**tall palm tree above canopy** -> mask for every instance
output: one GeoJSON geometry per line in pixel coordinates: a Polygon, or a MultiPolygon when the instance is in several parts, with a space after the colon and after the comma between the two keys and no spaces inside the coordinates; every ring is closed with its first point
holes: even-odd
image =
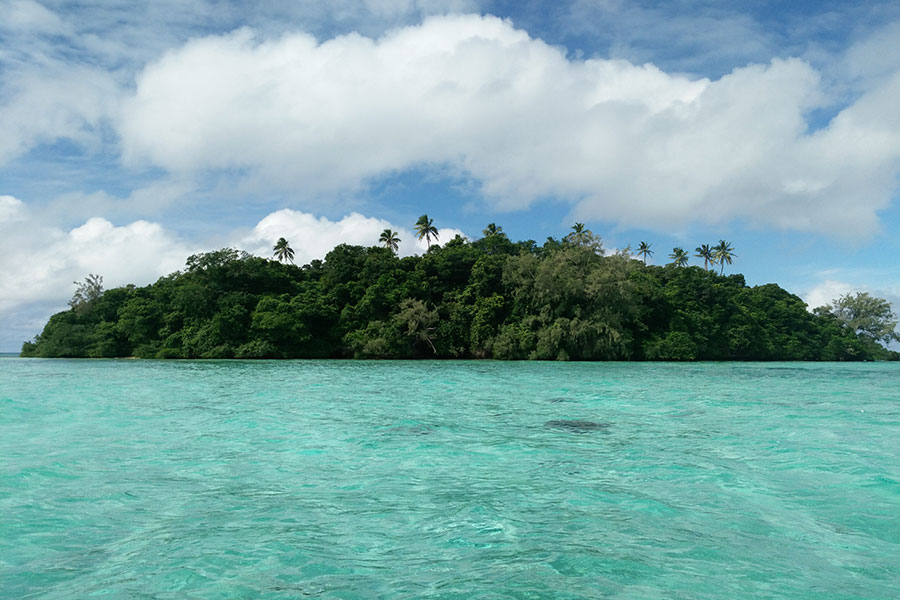
{"type": "Polygon", "coordinates": [[[489,223],[482,232],[485,237],[489,237],[494,235],[498,235],[502,233],[502,227],[497,225],[494,223],[489,223]]]}
{"type": "Polygon", "coordinates": [[[708,271],[709,265],[710,263],[715,264],[715,260],[714,253],[713,249],[707,244],[703,244],[695,249],[695,256],[704,260],[704,269],[708,271]]]}
{"type": "Polygon", "coordinates": [[[590,232],[586,228],[584,224],[585,223],[577,222],[572,226],[572,233],[570,234],[573,242],[577,245],[583,245],[586,241],[590,232]]]}
{"type": "Polygon", "coordinates": [[[280,262],[290,261],[293,265],[293,259],[295,255],[294,251],[289,245],[288,241],[284,237],[280,237],[273,247],[274,255],[280,262]]]}
{"type": "Polygon", "coordinates": [[[396,254],[401,240],[398,236],[398,233],[393,231],[390,229],[385,229],[382,233],[378,242],[382,244],[396,254]]]}
{"type": "Polygon", "coordinates": [[[669,257],[673,261],[672,264],[678,267],[683,267],[687,266],[689,259],[689,255],[687,251],[680,247],[675,247],[669,257]]]}
{"type": "Polygon", "coordinates": [[[425,239],[429,250],[432,236],[436,242],[439,238],[437,229],[433,224],[433,219],[428,218],[427,214],[423,214],[418,220],[415,226],[416,232],[419,240],[425,239]]]}
{"type": "Polygon", "coordinates": [[[720,274],[724,274],[724,268],[725,264],[731,265],[735,256],[736,256],[730,243],[724,240],[720,240],[718,244],[713,249],[714,264],[717,263],[721,265],[721,270],[720,274]]]}
{"type": "Polygon", "coordinates": [[[648,255],[652,257],[654,253],[651,249],[652,244],[648,244],[647,242],[641,241],[637,250],[637,254],[642,256],[645,266],[648,255]]]}

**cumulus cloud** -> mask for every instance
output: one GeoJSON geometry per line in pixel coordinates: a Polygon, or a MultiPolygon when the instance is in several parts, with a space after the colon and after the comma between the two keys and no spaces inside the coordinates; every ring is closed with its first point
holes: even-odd
{"type": "Polygon", "coordinates": [[[245,171],[278,185],[328,193],[366,185],[372,178],[425,165],[449,166],[481,183],[483,195],[499,209],[520,209],[549,196],[570,201],[577,219],[614,221],[624,225],[663,228],[694,222],[718,223],[734,219],[765,226],[857,236],[877,230],[877,211],[888,206],[900,172],[900,117],[893,106],[900,90],[900,72],[878,80],[822,130],[808,132],[807,114],[826,104],[819,73],[801,59],[780,60],[739,68],[715,81],[668,74],[650,64],[637,65],[621,60],[569,60],[563,52],[496,18],[470,15],[429,18],[420,25],[397,29],[377,39],[348,34],[320,43],[307,34],[289,34],[273,40],[259,39],[252,30],[194,40],[151,64],[139,74],[135,94],[125,102],[119,121],[125,160],[132,165],[153,164],[179,174],[223,169],[245,171]]]}
{"type": "Polygon", "coordinates": [[[808,306],[811,309],[823,306],[830,303],[834,300],[841,296],[854,291],[866,291],[863,289],[858,289],[849,283],[828,279],[826,279],[815,286],[802,295],[808,306]]]}
{"type": "MultiPolygon", "coordinates": [[[[284,208],[268,215],[258,222],[251,232],[237,241],[236,246],[260,256],[271,257],[273,244],[281,237],[286,238],[295,252],[295,263],[303,265],[314,259],[323,259],[332,248],[343,243],[354,245],[370,246],[377,245],[381,234],[386,228],[397,232],[401,240],[398,252],[402,257],[426,251],[428,243],[424,240],[418,240],[411,230],[399,227],[383,219],[365,216],[355,212],[335,221],[308,213],[284,208]]],[[[439,243],[445,243],[458,235],[466,237],[460,230],[452,228],[438,228],[439,243]]]]}
{"type": "Polygon", "coordinates": [[[853,283],[837,279],[827,278],[817,284],[802,295],[810,310],[830,303],[843,295],[859,292],[866,292],[890,302],[895,313],[900,312],[900,285],[889,285],[870,284],[859,281],[853,283]]]}
{"type": "Polygon", "coordinates": [[[146,284],[182,267],[186,258],[194,249],[157,224],[144,221],[136,221],[119,227],[100,217],[91,218],[79,226],[69,230],[42,223],[40,217],[32,212],[26,204],[11,196],[0,196],[0,271],[4,276],[0,280],[0,322],[15,328],[8,320],[11,314],[23,307],[37,304],[50,307],[50,311],[62,309],[74,290],[73,281],[80,281],[91,272],[103,276],[106,288],[129,284],[146,284]]]}
{"type": "Polygon", "coordinates": [[[142,4],[126,0],[90,0],[74,3],[64,0],[0,0],[0,166],[41,145],[67,139],[93,151],[109,141],[103,130],[109,118],[116,114],[118,101],[132,85],[135,73],[151,60],[197,36],[199,32],[231,31],[247,23],[273,37],[289,29],[353,31],[362,30],[377,36],[387,28],[421,20],[427,15],[478,9],[477,0],[304,0],[262,3],[249,12],[240,0],[159,0],[142,4]]]}

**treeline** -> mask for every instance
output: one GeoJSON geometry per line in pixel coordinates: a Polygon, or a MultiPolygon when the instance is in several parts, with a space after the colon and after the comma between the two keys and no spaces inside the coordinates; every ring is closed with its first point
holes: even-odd
{"type": "Polygon", "coordinates": [[[802,300],[774,284],[748,287],[742,275],[723,276],[696,266],[647,266],[623,253],[604,256],[598,237],[585,230],[539,245],[532,241],[512,242],[496,227],[472,243],[458,237],[441,246],[433,244],[425,255],[398,258],[389,247],[336,246],[325,258],[301,267],[226,249],[189,257],[186,268],[145,287],[128,286],[103,291],[97,278],[82,285],[68,310],[52,316],[41,334],[23,346],[22,356],[45,357],[243,358],[477,358],[559,360],[862,360],[898,358],[870,336],[827,307],[811,314],[802,300]]]}

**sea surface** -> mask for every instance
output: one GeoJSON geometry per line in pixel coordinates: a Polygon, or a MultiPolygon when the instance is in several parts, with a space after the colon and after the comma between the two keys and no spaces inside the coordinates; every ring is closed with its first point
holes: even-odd
{"type": "Polygon", "coordinates": [[[0,597],[14,599],[444,598],[449,599],[562,598],[704,599],[708,598],[877,599],[900,598],[900,364],[691,364],[442,362],[45,360],[9,358],[0,362],[0,597]]]}

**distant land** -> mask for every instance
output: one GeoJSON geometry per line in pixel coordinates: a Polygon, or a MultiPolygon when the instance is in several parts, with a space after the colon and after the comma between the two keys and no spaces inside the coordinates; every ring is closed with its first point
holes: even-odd
{"type": "MultiPolygon", "coordinates": [[[[90,275],[79,287],[67,310],[52,316],[40,335],[22,346],[23,357],[255,358],[487,358],[509,360],[801,360],[805,361],[898,360],[900,355],[882,345],[897,339],[896,319],[886,301],[865,294],[849,295],[810,312],[802,299],[773,284],[748,287],[742,275],[723,273],[735,256],[729,244],[697,247],[705,267],[687,266],[687,251],[675,247],[666,266],[648,266],[625,251],[606,256],[600,238],[578,223],[563,239],[513,242],[493,223],[479,240],[469,241],[459,236],[442,245],[432,244],[424,256],[397,257],[395,232],[385,230],[380,247],[337,245],[323,260],[296,267],[288,241],[282,238],[274,249],[279,260],[262,258],[229,248],[189,257],[185,268],[144,287],[127,286],[103,291],[100,275],[90,275]]],[[[642,242],[637,254],[652,255],[649,244],[642,242]]]]}

